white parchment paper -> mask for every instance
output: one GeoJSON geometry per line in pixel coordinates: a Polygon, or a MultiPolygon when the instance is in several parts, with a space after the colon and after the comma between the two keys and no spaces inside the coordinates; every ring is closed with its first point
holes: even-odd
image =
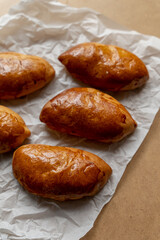
{"type": "Polygon", "coordinates": [[[0,51],[14,51],[22,53],[41,56],[50,62],[56,70],[56,77],[49,85],[33,94],[19,100],[5,101],[1,101],[0,104],[4,105],[11,108],[22,116],[32,133],[30,138],[24,143],[36,143],[66,146],[70,146],[86,150],[96,154],[107,162],[113,168],[113,173],[108,183],[95,197],[61,203],[44,199],[31,195],[23,189],[13,177],[11,164],[12,160],[12,153],[4,154],[0,156],[0,239],[7,239],[62,240],[76,240],[83,236],[92,227],[95,220],[102,208],[112,197],[115,191],[117,185],[127,165],[139,147],[147,133],[158,110],[160,105],[160,39],[150,36],[143,35],[133,31],[125,30],[100,14],[88,9],[78,9],[63,5],[54,0],[23,0],[22,2],[11,9],[9,13],[0,19],[0,51]],[[126,107],[138,124],[138,127],[134,133],[120,142],[115,144],[109,145],[86,140],[80,138],[54,132],[46,128],[44,124],[39,121],[39,114],[44,104],[50,99],[61,91],[68,88],[86,86],[86,85],[72,79],[66,72],[63,66],[57,59],[60,54],[69,48],[79,43],[93,41],[108,44],[118,45],[138,55],[146,64],[150,74],[150,78],[146,85],[140,89],[112,95],[126,107]]]}

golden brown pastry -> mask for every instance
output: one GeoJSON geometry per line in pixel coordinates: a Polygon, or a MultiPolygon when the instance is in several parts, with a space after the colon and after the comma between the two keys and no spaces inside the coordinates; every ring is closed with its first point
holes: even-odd
{"type": "Polygon", "coordinates": [[[59,59],[66,68],[73,78],[77,79],[93,87],[98,88],[105,90],[112,91],[129,90],[137,88],[142,86],[147,80],[149,76],[147,69],[143,62],[136,56],[128,51],[118,47],[117,46],[107,45],[92,42],[90,43],[83,43],[76,46],[70,49],[59,56],[59,59]]]}
{"type": "Polygon", "coordinates": [[[52,66],[45,60],[41,58],[36,56],[26,55],[18,53],[12,52],[3,52],[5,53],[0,53],[0,99],[12,99],[19,98],[26,95],[31,93],[45,86],[54,77],[55,73],[55,72],[52,66]]]}
{"type": "Polygon", "coordinates": [[[43,197],[57,200],[62,201],[69,199],[78,199],[87,196],[92,196],[98,192],[106,183],[110,176],[112,172],[110,166],[97,156],[91,153],[81,150],[73,148],[61,147],[44,145],[32,144],[28,144],[30,145],[25,145],[17,149],[14,154],[12,164],[14,176],[25,189],[32,193],[43,197]]]}
{"type": "Polygon", "coordinates": [[[30,136],[30,134],[31,134],[29,130],[26,126],[22,118],[16,113],[10,109],[6,107],[0,105],[0,153],[8,152],[9,151],[21,145],[26,138],[30,136]]]}
{"type": "Polygon", "coordinates": [[[95,89],[89,88],[72,88],[62,92],[49,101],[43,108],[40,115],[40,120],[46,124],[51,129],[66,133],[99,141],[104,142],[114,142],[118,141],[122,139],[129,134],[132,133],[137,125],[131,116],[122,104],[109,95],[103,93],[95,89]]]}

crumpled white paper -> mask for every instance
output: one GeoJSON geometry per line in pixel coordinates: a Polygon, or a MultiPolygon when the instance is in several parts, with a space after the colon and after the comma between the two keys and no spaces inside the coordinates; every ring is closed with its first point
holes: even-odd
{"type": "Polygon", "coordinates": [[[0,239],[4,239],[57,240],[76,240],[83,236],[92,227],[95,220],[104,205],[111,199],[127,165],[139,147],[147,133],[158,110],[160,105],[160,39],[152,36],[148,36],[140,34],[134,31],[125,30],[121,27],[100,14],[88,9],[77,9],[61,4],[54,0],[23,0],[22,2],[11,9],[9,13],[0,19],[0,51],[14,51],[22,53],[41,56],[50,62],[56,70],[56,77],[49,85],[38,91],[22,99],[9,101],[1,101],[1,104],[11,108],[22,116],[32,133],[30,138],[24,143],[37,143],[53,145],[70,146],[86,150],[96,154],[107,162],[113,168],[113,174],[105,187],[95,197],[74,201],[69,201],[62,203],[55,202],[31,195],[20,186],[13,176],[11,164],[12,160],[12,153],[4,154],[0,156],[0,239]],[[150,74],[150,78],[146,85],[140,89],[112,95],[124,105],[129,111],[138,124],[138,127],[134,133],[120,142],[111,145],[90,141],[83,139],[52,131],[46,128],[44,124],[39,121],[39,114],[44,104],[50,99],[61,91],[67,88],[86,86],[86,85],[72,79],[66,72],[63,66],[57,59],[60,54],[69,48],[79,43],[92,41],[120,46],[138,55],[146,64],[150,74]]]}

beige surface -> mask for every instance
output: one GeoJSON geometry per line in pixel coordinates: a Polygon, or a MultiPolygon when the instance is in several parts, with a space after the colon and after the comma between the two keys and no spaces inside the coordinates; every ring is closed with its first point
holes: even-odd
{"type": "MultiPolygon", "coordinates": [[[[116,193],[110,202],[103,209],[90,232],[86,236],[81,239],[86,240],[160,240],[160,173],[159,175],[160,168],[160,112],[159,112],[145,140],[127,168],[118,186],[116,193]]],[[[160,0],[119,0],[115,1],[111,0],[100,0],[96,1],[90,0],[61,0],[61,2],[77,7],[89,7],[101,12],[115,21],[131,29],[134,29],[143,33],[154,35],[160,37],[160,0]]],[[[13,4],[19,2],[18,0],[0,0],[0,15],[4,14],[13,4]]]]}
{"type": "Polygon", "coordinates": [[[155,35],[160,37],[160,0],[97,0],[99,1],[93,0],[60,0],[60,2],[76,7],[88,7],[100,12],[116,22],[127,27],[138,31],[147,34],[155,35]]]}

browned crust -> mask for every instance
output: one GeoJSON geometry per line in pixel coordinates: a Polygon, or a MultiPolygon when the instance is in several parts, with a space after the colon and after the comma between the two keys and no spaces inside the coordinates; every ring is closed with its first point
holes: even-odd
{"type": "Polygon", "coordinates": [[[12,99],[19,98],[23,96],[27,95],[43,87],[52,80],[55,74],[55,71],[51,65],[45,60],[44,59],[37,56],[26,55],[18,53],[12,52],[3,52],[5,53],[0,53],[0,99],[12,99]]]}
{"type": "Polygon", "coordinates": [[[145,65],[137,56],[130,52],[117,46],[107,45],[92,42],[90,43],[83,43],[76,46],[61,54],[58,58],[72,76],[72,77],[85,83],[93,87],[98,88],[105,90],[112,91],[131,90],[140,87],[145,84],[149,77],[148,71],[145,65]]]}
{"type": "Polygon", "coordinates": [[[85,196],[92,196],[98,192],[106,183],[110,176],[112,172],[110,166],[97,156],[91,153],[81,150],[73,148],[62,147],[42,145],[38,144],[28,144],[30,145],[25,145],[16,150],[14,154],[12,163],[14,176],[25,189],[32,193],[43,197],[57,200],[62,201],[69,199],[77,199],[81,198],[85,196]]]}
{"type": "Polygon", "coordinates": [[[114,142],[118,141],[122,139],[126,136],[132,133],[137,125],[129,113],[122,104],[109,95],[103,93],[95,89],[89,88],[72,88],[62,92],[49,101],[43,108],[40,115],[40,120],[46,124],[51,129],[66,133],[99,141],[104,142],[114,142]]]}
{"type": "Polygon", "coordinates": [[[26,138],[30,136],[30,131],[26,126],[22,118],[16,113],[10,109],[6,107],[2,106],[0,106],[0,153],[8,152],[9,151],[21,145],[26,138]]]}

